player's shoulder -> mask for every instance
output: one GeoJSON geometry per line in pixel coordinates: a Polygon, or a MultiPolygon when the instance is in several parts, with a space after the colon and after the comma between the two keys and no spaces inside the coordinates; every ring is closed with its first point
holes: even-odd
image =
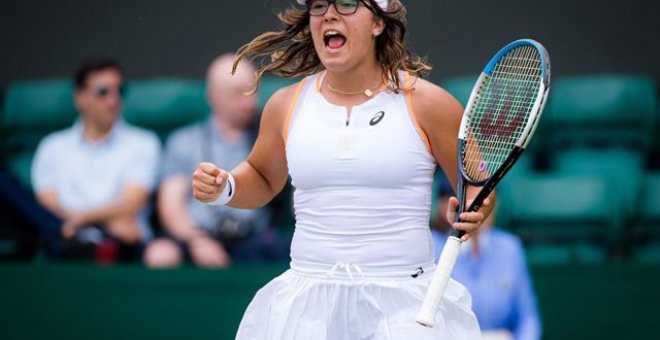
{"type": "Polygon", "coordinates": [[[418,77],[411,77],[411,84],[407,90],[411,97],[411,106],[414,113],[421,125],[425,129],[431,126],[436,127],[444,127],[453,129],[454,125],[459,123],[463,113],[463,108],[456,98],[444,89],[437,85],[425,79],[418,77]]]}
{"type": "Polygon", "coordinates": [[[463,110],[461,105],[456,98],[447,91],[438,85],[428,80],[418,77],[413,76],[411,79],[411,85],[408,91],[411,91],[413,100],[411,103],[421,109],[429,109],[436,110],[439,108],[444,108],[452,110],[459,109],[463,110]]]}
{"type": "Polygon", "coordinates": [[[283,87],[275,91],[271,97],[267,101],[264,110],[273,109],[277,112],[281,112],[286,110],[290,105],[292,101],[296,99],[298,91],[305,79],[302,79],[294,83],[283,87]]]}
{"type": "Polygon", "coordinates": [[[271,97],[267,101],[264,107],[262,115],[262,119],[270,121],[277,121],[283,124],[290,110],[298,99],[303,83],[307,81],[309,77],[300,80],[292,84],[283,87],[275,91],[271,97]]]}

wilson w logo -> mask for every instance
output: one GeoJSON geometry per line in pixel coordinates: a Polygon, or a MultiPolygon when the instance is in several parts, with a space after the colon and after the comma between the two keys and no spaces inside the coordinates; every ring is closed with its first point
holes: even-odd
{"type": "Polygon", "coordinates": [[[484,111],[483,118],[479,125],[480,130],[482,135],[489,137],[498,136],[496,137],[507,138],[514,134],[518,127],[523,123],[532,104],[531,100],[533,90],[531,86],[525,86],[525,84],[513,84],[510,82],[499,80],[493,80],[489,87],[491,88],[490,97],[484,111]]]}

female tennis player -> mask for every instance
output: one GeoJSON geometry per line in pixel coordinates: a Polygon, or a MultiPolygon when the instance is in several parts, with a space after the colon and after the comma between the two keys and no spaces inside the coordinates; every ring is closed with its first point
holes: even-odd
{"type": "MultiPolygon", "coordinates": [[[[261,289],[250,304],[241,322],[236,338],[242,340],[435,339],[477,339],[480,329],[471,308],[471,298],[464,287],[451,280],[433,328],[422,327],[414,321],[434,269],[434,248],[429,228],[432,176],[438,163],[454,184],[457,180],[456,139],[463,110],[460,104],[444,90],[420,78],[431,69],[422,59],[408,53],[405,42],[405,8],[399,0],[298,0],[306,9],[293,6],[279,16],[285,27],[280,31],[264,33],[240,49],[236,64],[243,57],[270,56],[270,62],[261,68],[257,76],[270,72],[287,76],[306,75],[300,82],[275,93],[265,106],[258,138],[248,159],[230,172],[209,163],[201,163],[193,175],[194,196],[199,200],[211,204],[226,204],[239,208],[255,208],[265,205],[283,188],[290,174],[295,190],[294,201],[296,225],[291,252],[291,268],[261,289]]],[[[479,212],[460,214],[463,221],[452,226],[470,233],[477,229],[491,208],[487,201],[479,212]]],[[[447,216],[451,220],[459,202],[453,197],[447,216]]]]}

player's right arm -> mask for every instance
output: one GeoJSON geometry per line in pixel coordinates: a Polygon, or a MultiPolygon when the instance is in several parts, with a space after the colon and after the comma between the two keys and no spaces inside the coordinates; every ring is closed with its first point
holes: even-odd
{"type": "MultiPolygon", "coordinates": [[[[231,171],[236,183],[235,193],[228,205],[233,207],[253,209],[261,207],[268,203],[285,185],[288,177],[284,138],[282,132],[288,112],[297,84],[278,90],[268,101],[263,112],[258,136],[251,152],[247,159],[231,171]]],[[[193,174],[193,195],[199,201],[208,203],[214,201],[225,187],[228,176],[226,171],[211,163],[201,163],[193,174]]]]}

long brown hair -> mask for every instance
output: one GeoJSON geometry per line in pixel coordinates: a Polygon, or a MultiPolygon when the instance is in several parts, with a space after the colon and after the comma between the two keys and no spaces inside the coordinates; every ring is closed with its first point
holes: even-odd
{"type": "MultiPolygon", "coordinates": [[[[278,19],[284,27],[279,31],[269,31],[258,36],[238,50],[232,72],[234,72],[240,60],[245,57],[252,58],[266,57],[268,61],[258,68],[256,74],[258,87],[261,77],[268,72],[285,77],[306,76],[320,71],[324,68],[315,50],[309,26],[310,16],[308,12],[292,5],[283,12],[278,13],[278,19]]],[[[389,0],[388,9],[384,10],[372,0],[362,0],[373,13],[384,21],[385,29],[376,39],[376,50],[377,58],[389,79],[390,85],[395,92],[407,88],[402,87],[398,71],[402,70],[419,77],[426,75],[432,68],[426,59],[412,54],[407,48],[405,39],[406,29],[406,9],[399,0],[389,0]]]]}

